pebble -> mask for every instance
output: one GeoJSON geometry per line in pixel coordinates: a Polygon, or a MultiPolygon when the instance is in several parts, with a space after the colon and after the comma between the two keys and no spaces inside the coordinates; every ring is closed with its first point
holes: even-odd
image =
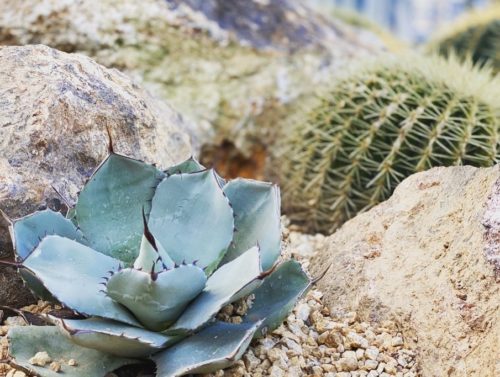
{"type": "Polygon", "coordinates": [[[310,306],[305,303],[299,303],[301,304],[297,305],[296,312],[297,318],[300,319],[304,322],[308,320],[311,310],[310,306]]]}
{"type": "Polygon", "coordinates": [[[365,355],[367,359],[373,360],[377,360],[379,354],[379,350],[377,348],[373,347],[370,347],[365,350],[365,355]]]}
{"type": "Polygon", "coordinates": [[[47,352],[43,351],[41,352],[37,352],[33,357],[29,359],[29,363],[32,365],[39,366],[44,366],[47,364],[52,362],[52,360],[48,354],[47,352]]]}
{"type": "Polygon", "coordinates": [[[403,339],[399,336],[396,337],[392,339],[392,343],[391,343],[393,347],[403,346],[404,342],[403,344],[403,339]]]}
{"type": "Polygon", "coordinates": [[[376,370],[378,366],[378,362],[375,360],[367,359],[369,360],[365,360],[364,369],[368,371],[375,370],[376,370]]]}
{"type": "Polygon", "coordinates": [[[368,348],[368,342],[366,339],[354,332],[349,332],[346,337],[346,342],[348,346],[348,348],[353,349],[364,348],[364,349],[368,348]]]}
{"type": "Polygon", "coordinates": [[[50,362],[49,368],[53,371],[57,373],[61,371],[61,364],[59,362],[55,361],[54,360],[51,364],[50,362]]]}
{"type": "Polygon", "coordinates": [[[67,363],[70,366],[77,366],[78,364],[75,359],[69,359],[67,363]]]}

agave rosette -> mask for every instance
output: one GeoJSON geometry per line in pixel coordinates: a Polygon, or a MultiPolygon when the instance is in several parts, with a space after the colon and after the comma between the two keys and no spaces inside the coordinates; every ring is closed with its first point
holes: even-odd
{"type": "Polygon", "coordinates": [[[237,179],[226,182],[210,169],[206,169],[192,158],[165,171],[137,160],[111,153],[96,171],[80,193],[76,204],[65,217],[48,209],[11,222],[11,231],[20,271],[27,285],[40,297],[58,302],[81,316],[77,319],[50,318],[56,326],[33,326],[14,328],[9,331],[10,352],[14,363],[42,376],[57,376],[49,368],[31,365],[28,360],[37,352],[46,350],[53,358],[78,360],[78,367],[63,366],[64,375],[98,377],[121,366],[148,359],[154,360],[158,377],[178,376],[190,373],[204,373],[229,366],[243,354],[253,338],[277,327],[288,314],[298,298],[309,288],[311,281],[297,262],[290,260],[279,263],[281,241],[279,188],[273,184],[245,179],[237,179]],[[239,325],[215,320],[220,308],[252,293],[256,295],[253,304],[239,325]]]}

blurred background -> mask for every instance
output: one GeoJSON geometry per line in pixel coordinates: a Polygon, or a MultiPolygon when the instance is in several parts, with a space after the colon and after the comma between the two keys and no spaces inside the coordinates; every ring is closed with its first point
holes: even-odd
{"type": "Polygon", "coordinates": [[[418,43],[426,41],[430,36],[430,34],[438,29],[443,25],[453,20],[466,11],[475,8],[483,8],[494,1],[488,0],[310,0],[315,7],[321,8],[327,6],[335,6],[339,8],[352,10],[361,13],[367,18],[391,31],[397,36],[407,42],[418,43]]]}

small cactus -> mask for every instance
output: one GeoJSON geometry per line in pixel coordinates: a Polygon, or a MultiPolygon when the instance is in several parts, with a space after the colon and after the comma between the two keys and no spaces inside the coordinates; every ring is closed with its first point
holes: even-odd
{"type": "Polygon", "coordinates": [[[485,9],[471,12],[467,14],[460,20],[452,24],[432,41],[428,46],[428,50],[444,56],[454,54],[462,58],[471,58],[474,63],[479,65],[490,64],[495,74],[500,71],[500,5],[496,5],[485,9]]]}
{"type": "Polygon", "coordinates": [[[368,209],[388,198],[398,183],[411,174],[436,166],[466,165],[491,166],[498,161],[500,153],[499,141],[500,125],[500,79],[494,79],[483,69],[461,65],[455,59],[445,60],[438,57],[426,58],[412,55],[375,60],[354,70],[326,92],[320,95],[308,106],[308,110],[293,117],[284,128],[289,136],[284,136],[278,149],[277,173],[283,188],[283,203],[286,211],[292,221],[303,226],[310,231],[331,232],[357,213],[368,209]]]}

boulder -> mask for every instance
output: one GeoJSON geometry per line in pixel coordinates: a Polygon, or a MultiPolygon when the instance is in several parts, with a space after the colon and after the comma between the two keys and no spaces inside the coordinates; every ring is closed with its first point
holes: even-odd
{"type": "Polygon", "coordinates": [[[78,1],[56,0],[1,0],[0,5],[0,44],[17,44],[42,43],[64,51],[85,53],[107,67],[115,67],[142,81],[153,92],[170,101],[174,107],[197,123],[198,144],[219,143],[224,139],[229,140],[248,155],[256,142],[268,144],[277,122],[288,110],[283,107],[328,80],[331,74],[353,58],[380,51],[383,47],[375,35],[364,33],[362,38],[357,33],[358,29],[336,20],[329,20],[299,2],[291,0],[209,0],[205,1],[185,0],[94,0],[78,1]]]}
{"type": "Polygon", "coordinates": [[[325,249],[319,251],[312,261],[313,271],[318,274],[327,265],[332,265],[319,284],[319,289],[324,290],[329,309],[337,313],[355,310],[363,320],[379,322],[394,320],[399,324],[405,343],[418,350],[417,359],[423,376],[474,376],[491,377],[498,376],[498,354],[500,333],[500,165],[492,168],[455,167],[437,168],[411,176],[400,184],[390,199],[367,212],[359,215],[345,224],[325,241],[325,249]]]}
{"type": "MultiPolygon", "coordinates": [[[[45,46],[0,47],[0,50],[0,193],[0,208],[11,219],[23,216],[38,209],[49,207],[62,211],[66,205],[72,205],[85,181],[108,153],[109,132],[115,152],[127,155],[166,167],[188,157],[191,153],[189,141],[182,118],[169,105],[155,100],[122,73],[102,67],[86,56],[60,52],[45,46]]],[[[15,283],[3,268],[0,272],[0,304],[8,305],[25,303],[27,297],[9,288],[8,280],[15,283]]],[[[5,220],[0,225],[0,259],[11,256],[11,243],[5,220]]]]}

